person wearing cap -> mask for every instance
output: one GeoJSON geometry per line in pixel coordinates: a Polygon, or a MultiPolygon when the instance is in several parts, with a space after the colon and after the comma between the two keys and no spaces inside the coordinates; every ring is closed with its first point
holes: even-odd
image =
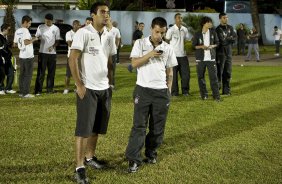
{"type": "Polygon", "coordinates": [[[280,56],[280,43],[282,39],[282,31],[280,29],[279,30],[277,26],[274,26],[273,34],[275,42],[276,53],[273,55],[278,56],[280,56]]]}
{"type": "Polygon", "coordinates": [[[40,45],[38,62],[38,66],[36,82],[35,87],[35,94],[39,96],[42,92],[43,85],[45,77],[45,75],[46,67],[48,71],[46,84],[47,92],[48,93],[53,93],[56,65],[56,47],[59,43],[60,37],[60,32],[59,28],[55,25],[53,23],[53,15],[49,13],[45,15],[45,24],[41,24],[37,29],[37,31],[35,35],[40,41],[40,45]]]}
{"type": "Polygon", "coordinates": [[[112,92],[110,85],[112,85],[112,71],[113,73],[112,56],[116,53],[116,49],[114,41],[105,29],[105,27],[109,18],[109,9],[106,3],[100,2],[96,2],[91,6],[90,13],[93,19],[93,23],[78,30],[74,35],[70,54],[69,63],[73,79],[75,80],[77,97],[77,117],[75,133],[75,149],[76,163],[75,176],[77,183],[84,184],[89,183],[86,173],[85,165],[94,169],[100,169],[104,167],[104,162],[99,161],[96,156],[96,147],[99,134],[106,134],[110,116],[112,92]]]}

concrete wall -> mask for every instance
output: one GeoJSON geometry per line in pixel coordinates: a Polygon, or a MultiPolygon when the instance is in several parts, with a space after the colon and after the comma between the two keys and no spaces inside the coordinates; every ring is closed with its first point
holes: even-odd
{"type": "MultiPolygon", "coordinates": [[[[145,24],[144,35],[146,36],[150,34],[150,26],[151,22],[154,17],[160,16],[166,19],[169,25],[174,23],[174,16],[175,12],[152,12],[130,11],[111,11],[111,15],[112,19],[118,22],[120,31],[121,31],[123,44],[131,44],[132,35],[134,28],[135,21],[144,22],[145,24]]],[[[21,17],[24,15],[29,15],[33,18],[33,22],[43,22],[45,14],[50,12],[54,15],[54,19],[62,19],[66,23],[71,25],[73,20],[76,19],[80,20],[83,25],[85,18],[89,16],[89,10],[23,10],[19,10],[15,10],[15,17],[17,22],[16,26],[20,28],[21,17]]],[[[281,16],[272,14],[261,14],[260,17],[262,32],[263,40],[265,44],[273,44],[272,29],[276,25],[282,29],[282,20],[281,16]]],[[[244,13],[240,14],[236,13],[229,13],[229,24],[234,26],[239,23],[243,23],[248,25],[248,27],[252,27],[251,15],[244,13]]],[[[218,14],[210,13],[212,14],[204,14],[212,18],[216,27],[219,23],[218,18],[218,14]]],[[[0,24],[2,24],[5,13],[4,10],[0,10],[0,24]]],[[[185,12],[181,14],[184,16],[189,14],[185,12]]]]}

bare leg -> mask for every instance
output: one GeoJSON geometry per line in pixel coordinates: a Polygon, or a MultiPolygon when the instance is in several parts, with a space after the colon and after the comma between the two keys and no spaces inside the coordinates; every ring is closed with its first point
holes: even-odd
{"type": "Polygon", "coordinates": [[[96,147],[98,138],[98,134],[93,134],[93,135],[87,138],[86,154],[86,158],[88,159],[92,158],[95,154],[96,147]]]}
{"type": "Polygon", "coordinates": [[[75,139],[75,147],[76,164],[77,164],[76,167],[80,167],[84,165],[83,163],[84,161],[85,154],[87,143],[88,138],[80,137],[76,136],[75,139]]]}

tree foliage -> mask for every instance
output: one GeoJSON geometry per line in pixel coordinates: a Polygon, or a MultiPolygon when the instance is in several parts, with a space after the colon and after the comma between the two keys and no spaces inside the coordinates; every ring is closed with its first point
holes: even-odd
{"type": "Polygon", "coordinates": [[[14,34],[15,30],[15,25],[16,23],[15,18],[13,12],[14,14],[14,10],[15,6],[19,1],[20,0],[1,0],[1,4],[7,5],[6,10],[5,8],[5,12],[4,21],[2,22],[9,24],[11,27],[10,31],[8,35],[8,43],[11,44],[13,43],[14,34]]]}
{"type": "Polygon", "coordinates": [[[189,32],[193,35],[197,32],[201,30],[201,28],[200,21],[202,17],[203,17],[205,16],[201,14],[197,15],[189,14],[183,17],[183,21],[187,28],[189,32]]]}
{"type": "Polygon", "coordinates": [[[78,5],[77,5],[80,10],[90,10],[93,3],[100,2],[105,2],[110,8],[110,4],[111,5],[113,0],[78,0],[78,5]]]}

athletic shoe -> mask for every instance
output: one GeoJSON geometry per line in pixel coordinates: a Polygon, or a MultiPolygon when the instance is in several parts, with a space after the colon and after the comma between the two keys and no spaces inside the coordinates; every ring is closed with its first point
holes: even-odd
{"type": "Polygon", "coordinates": [[[133,161],[129,161],[129,166],[127,171],[129,172],[127,173],[133,173],[137,172],[138,168],[139,168],[139,164],[137,164],[137,163],[133,161]]]}
{"type": "Polygon", "coordinates": [[[1,90],[0,93],[0,95],[5,95],[6,94],[4,90],[1,90]]]}
{"type": "Polygon", "coordinates": [[[80,168],[76,171],[75,172],[75,178],[77,182],[77,184],[89,184],[89,180],[86,176],[86,172],[85,168],[80,168]]]}
{"type": "Polygon", "coordinates": [[[35,97],[35,96],[31,94],[27,94],[22,97],[24,98],[31,98],[35,97]]]}
{"type": "Polygon", "coordinates": [[[42,93],[38,92],[34,95],[39,96],[41,96],[41,94],[42,93]]]}
{"type": "Polygon", "coordinates": [[[65,89],[63,93],[64,94],[68,94],[69,90],[67,89],[65,89]]]}
{"type": "Polygon", "coordinates": [[[279,55],[281,54],[278,53],[274,54],[274,56],[281,56],[279,55]]]}
{"type": "Polygon", "coordinates": [[[13,90],[6,90],[6,93],[13,94],[15,94],[17,92],[13,90]]]}
{"type": "Polygon", "coordinates": [[[156,164],[157,162],[156,158],[150,158],[148,157],[144,159],[143,162],[145,163],[152,164],[156,164]]]}
{"type": "Polygon", "coordinates": [[[97,159],[98,158],[94,156],[90,159],[92,160],[87,161],[85,157],[84,163],[85,165],[90,166],[95,169],[100,169],[104,168],[106,163],[104,161],[100,161],[97,159]]]}

